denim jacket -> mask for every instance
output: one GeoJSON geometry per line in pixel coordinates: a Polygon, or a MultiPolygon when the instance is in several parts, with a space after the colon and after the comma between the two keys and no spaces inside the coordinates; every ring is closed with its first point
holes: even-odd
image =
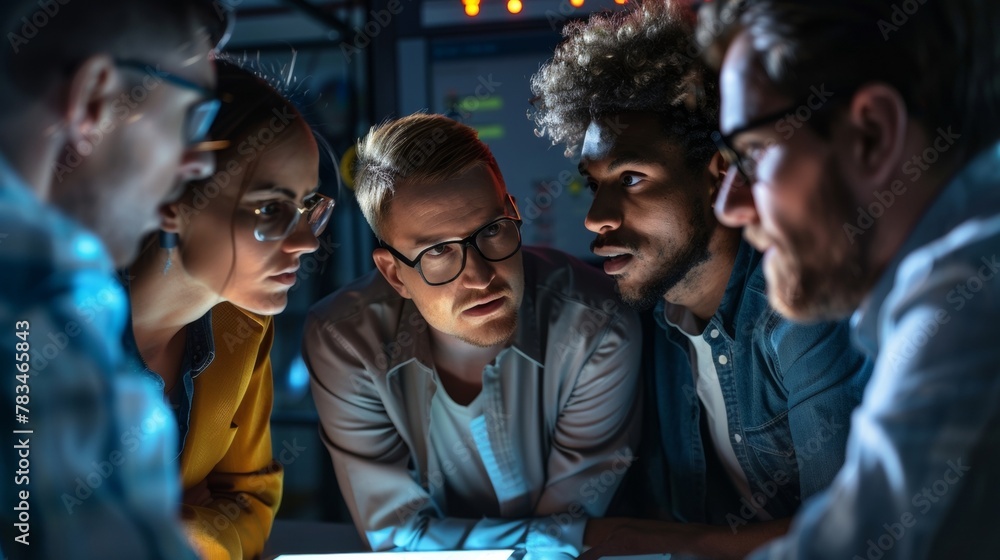
{"type": "Polygon", "coordinates": [[[656,307],[656,329],[651,347],[646,351],[648,410],[658,438],[644,435],[644,444],[659,445],[666,481],[657,481],[654,487],[663,484],[668,513],[678,521],[727,524],[734,530],[757,519],[758,507],[775,519],[792,516],[803,500],[828,486],[844,460],[851,411],[858,405],[874,364],[851,345],[847,321],[805,326],[791,323],[769,307],[760,254],[742,240],[720,307],[709,321],[702,335],[711,346],[725,403],[731,445],[749,483],[752,501],[737,495],[723,497],[706,474],[706,447],[712,447],[702,434],[700,401],[695,390],[688,338],[665,320],[663,301],[656,307]]]}

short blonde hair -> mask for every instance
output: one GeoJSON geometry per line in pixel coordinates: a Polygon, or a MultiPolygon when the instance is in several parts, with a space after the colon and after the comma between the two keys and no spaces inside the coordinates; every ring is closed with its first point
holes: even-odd
{"type": "Polygon", "coordinates": [[[385,220],[396,189],[403,185],[422,185],[445,182],[459,176],[480,165],[484,165],[496,176],[503,193],[506,189],[500,170],[490,149],[480,140],[475,130],[450,118],[435,114],[416,113],[375,127],[358,143],[355,181],[356,197],[365,218],[377,237],[384,240],[385,220]]]}

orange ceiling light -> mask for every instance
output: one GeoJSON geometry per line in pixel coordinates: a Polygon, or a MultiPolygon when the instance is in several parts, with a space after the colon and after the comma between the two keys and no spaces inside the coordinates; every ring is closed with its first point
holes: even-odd
{"type": "Polygon", "coordinates": [[[521,0],[508,0],[507,4],[507,8],[509,12],[513,14],[517,14],[521,12],[523,6],[521,0]]]}
{"type": "Polygon", "coordinates": [[[465,12],[467,16],[473,17],[478,15],[480,11],[480,0],[462,0],[464,6],[465,12]]]}
{"type": "Polygon", "coordinates": [[[578,8],[582,7],[584,4],[584,0],[570,0],[570,3],[573,7],[578,8]]]}
{"type": "Polygon", "coordinates": [[[629,1],[627,0],[614,0],[616,4],[623,5],[627,3],[629,1]]]}

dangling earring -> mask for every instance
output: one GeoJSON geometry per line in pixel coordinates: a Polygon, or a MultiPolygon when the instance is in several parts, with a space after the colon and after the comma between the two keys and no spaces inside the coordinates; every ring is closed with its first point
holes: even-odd
{"type": "Polygon", "coordinates": [[[177,245],[179,237],[177,233],[160,230],[158,236],[160,248],[167,250],[167,257],[165,265],[164,264],[163,274],[166,275],[172,264],[172,251],[177,245]]]}

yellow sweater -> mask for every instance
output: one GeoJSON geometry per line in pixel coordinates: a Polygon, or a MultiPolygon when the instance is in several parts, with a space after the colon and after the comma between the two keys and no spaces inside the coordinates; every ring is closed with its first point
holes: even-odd
{"type": "Polygon", "coordinates": [[[181,478],[185,494],[182,514],[189,541],[203,559],[224,559],[259,558],[262,553],[281,499],[283,474],[281,465],[272,459],[270,424],[273,396],[271,363],[269,356],[274,332],[272,319],[247,312],[226,302],[212,309],[212,322],[216,353],[213,362],[195,379],[189,430],[181,457],[181,478]]]}

